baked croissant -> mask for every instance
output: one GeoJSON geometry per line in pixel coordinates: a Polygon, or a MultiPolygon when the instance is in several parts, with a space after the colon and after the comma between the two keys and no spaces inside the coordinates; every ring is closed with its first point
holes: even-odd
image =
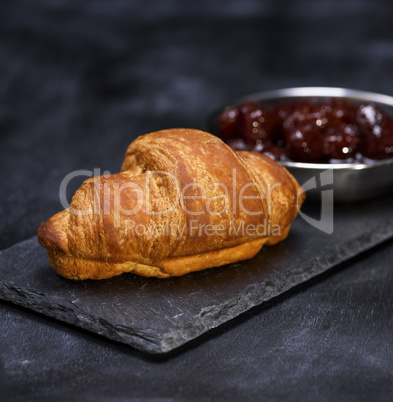
{"type": "Polygon", "coordinates": [[[244,151],[235,152],[218,138],[202,131],[190,129],[168,129],[145,135],[135,140],[128,148],[120,173],[100,176],[86,180],[76,192],[69,207],[42,224],[38,231],[38,238],[41,245],[47,249],[50,264],[54,270],[64,277],[72,279],[101,279],[108,278],[127,272],[149,277],[165,278],[248,259],[256,255],[264,244],[271,245],[285,238],[304,198],[304,192],[289,172],[270,158],[261,154],[244,151]]]}

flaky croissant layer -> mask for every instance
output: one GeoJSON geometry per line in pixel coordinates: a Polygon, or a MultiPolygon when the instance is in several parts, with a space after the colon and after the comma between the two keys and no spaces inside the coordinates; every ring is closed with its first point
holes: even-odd
{"type": "Polygon", "coordinates": [[[38,236],[40,244],[46,248],[52,268],[62,276],[72,279],[104,279],[126,272],[162,278],[183,275],[190,272],[223,265],[250,258],[256,255],[264,244],[274,244],[285,238],[304,198],[304,193],[296,181],[287,170],[271,159],[261,154],[243,151],[235,152],[218,138],[202,131],[191,129],[169,129],[148,134],[138,138],[128,148],[120,173],[95,177],[85,181],[75,193],[69,208],[55,215],[39,227],[38,236]]]}

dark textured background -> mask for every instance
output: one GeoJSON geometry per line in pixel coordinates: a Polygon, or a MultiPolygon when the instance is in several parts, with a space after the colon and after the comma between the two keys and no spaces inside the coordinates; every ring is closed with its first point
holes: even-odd
{"type": "MultiPolygon", "coordinates": [[[[0,177],[0,250],[32,236],[41,222],[60,209],[58,190],[62,178],[72,170],[100,168],[114,172],[119,169],[126,147],[137,136],[160,128],[187,126],[199,128],[206,114],[228,99],[252,92],[289,86],[336,85],[393,94],[393,31],[392,27],[393,3],[389,1],[345,0],[261,1],[257,0],[181,1],[2,0],[0,4],[0,177]]],[[[373,252],[277,299],[212,332],[173,355],[153,359],[140,353],[5,303],[0,303],[0,389],[7,400],[74,400],[121,401],[130,398],[196,400],[215,398],[254,400],[259,396],[267,400],[341,400],[345,401],[390,400],[393,393],[393,331],[392,272],[393,244],[387,244],[373,252]]],[[[79,184],[74,181],[70,191],[79,184]]]]}

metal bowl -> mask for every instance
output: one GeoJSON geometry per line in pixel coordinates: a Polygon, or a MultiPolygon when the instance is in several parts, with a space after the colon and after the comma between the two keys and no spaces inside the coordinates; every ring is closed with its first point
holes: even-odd
{"type": "MultiPolygon", "coordinates": [[[[308,199],[318,199],[324,187],[329,184],[333,190],[335,202],[350,202],[368,199],[389,193],[393,191],[393,158],[383,160],[360,163],[305,163],[285,161],[279,163],[284,166],[292,173],[301,185],[305,187],[308,199]]],[[[225,107],[236,106],[245,101],[257,103],[266,108],[273,107],[284,101],[295,101],[305,97],[311,100],[322,101],[334,98],[346,98],[355,104],[368,103],[374,103],[393,117],[393,97],[381,94],[350,89],[329,87],[299,87],[282,89],[256,93],[239,98],[213,112],[207,119],[206,128],[210,133],[220,136],[219,123],[219,116],[225,107]]]]}

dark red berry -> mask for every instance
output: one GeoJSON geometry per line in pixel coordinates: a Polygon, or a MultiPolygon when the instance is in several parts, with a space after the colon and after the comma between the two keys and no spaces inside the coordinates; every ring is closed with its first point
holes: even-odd
{"type": "Polygon", "coordinates": [[[243,131],[243,135],[247,143],[251,144],[255,144],[258,142],[263,142],[270,139],[273,127],[272,126],[272,122],[270,118],[270,113],[264,109],[260,108],[250,112],[243,117],[243,123],[242,127],[243,131]]]}
{"type": "Polygon", "coordinates": [[[286,146],[289,158],[294,161],[305,162],[318,162],[322,160],[324,156],[324,151],[323,142],[320,133],[312,128],[296,128],[291,131],[286,131],[286,146]]]}
{"type": "Polygon", "coordinates": [[[367,105],[362,105],[359,109],[357,119],[361,132],[362,144],[361,151],[364,156],[373,159],[384,159],[393,156],[393,119],[384,113],[372,103],[367,105]]]}
{"type": "Polygon", "coordinates": [[[263,143],[271,139],[277,129],[280,125],[280,121],[276,115],[254,103],[244,103],[239,106],[239,126],[240,132],[247,143],[253,146],[257,144],[263,143]]]}
{"type": "Polygon", "coordinates": [[[221,135],[223,140],[226,141],[230,139],[234,138],[238,135],[239,119],[239,112],[237,108],[227,108],[220,114],[219,119],[219,123],[221,135]]]}

